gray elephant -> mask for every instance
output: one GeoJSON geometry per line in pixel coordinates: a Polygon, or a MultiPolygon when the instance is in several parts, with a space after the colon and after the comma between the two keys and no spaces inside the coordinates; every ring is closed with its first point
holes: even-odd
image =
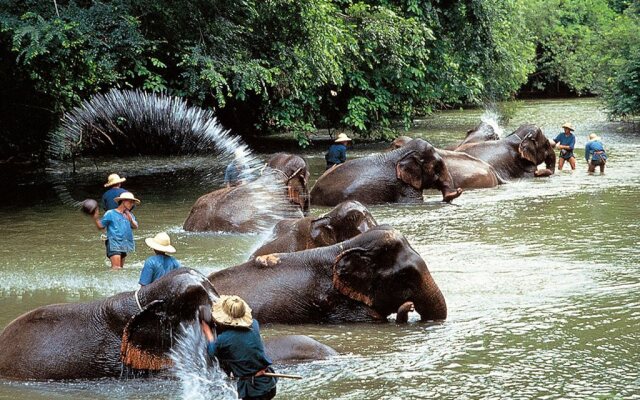
{"type": "Polygon", "coordinates": [[[328,170],[319,178],[311,191],[311,201],[313,205],[334,206],[343,201],[356,200],[364,204],[399,203],[414,203],[423,202],[423,189],[435,188],[441,191],[444,201],[449,202],[461,195],[462,189],[454,187],[453,181],[444,161],[432,145],[421,139],[415,139],[403,147],[384,153],[347,161],[328,170]]]}
{"type": "Polygon", "coordinates": [[[290,253],[278,253],[259,256],[245,263],[209,275],[209,280],[221,294],[237,294],[251,306],[254,317],[264,323],[283,323],[292,324],[315,323],[376,322],[385,321],[390,314],[398,313],[398,321],[405,321],[412,302],[423,321],[446,319],[447,309],[445,299],[430,273],[424,260],[409,244],[402,234],[387,226],[377,226],[351,239],[334,245],[290,253]]]}
{"type": "Polygon", "coordinates": [[[186,231],[216,231],[245,233],[250,232],[256,232],[272,226],[281,218],[293,218],[302,217],[308,213],[310,203],[307,183],[309,176],[308,166],[305,160],[298,156],[284,153],[277,153],[270,158],[261,177],[254,181],[239,186],[220,189],[202,196],[195,202],[183,226],[186,231]],[[270,201],[269,207],[264,207],[261,201],[270,201]]]}
{"type": "Polygon", "coordinates": [[[273,230],[271,238],[254,252],[251,257],[274,253],[292,252],[335,244],[351,238],[377,225],[376,221],[367,208],[357,201],[347,201],[341,203],[329,212],[320,217],[308,217],[296,219],[286,219],[277,223],[273,230]]]}
{"type": "MultiPolygon", "coordinates": [[[[10,323],[0,335],[0,377],[25,380],[93,379],[105,377],[138,376],[153,371],[160,371],[171,367],[172,362],[167,353],[174,342],[181,323],[194,321],[200,306],[210,307],[219,297],[210,282],[198,272],[185,268],[173,271],[149,285],[142,287],[137,291],[121,293],[105,299],[88,303],[58,304],[41,307],[22,315],[10,323]]],[[[268,341],[265,346],[268,355],[279,361],[296,360],[331,354],[331,350],[309,338],[285,337],[275,342],[270,353],[268,341]],[[300,352],[290,350],[282,351],[284,342],[300,352]]]]}
{"type": "Polygon", "coordinates": [[[500,136],[496,132],[494,126],[483,121],[475,127],[467,131],[465,138],[461,142],[456,145],[446,147],[445,150],[457,150],[461,146],[472,143],[478,143],[490,141],[495,141],[500,140],[500,136]]]}

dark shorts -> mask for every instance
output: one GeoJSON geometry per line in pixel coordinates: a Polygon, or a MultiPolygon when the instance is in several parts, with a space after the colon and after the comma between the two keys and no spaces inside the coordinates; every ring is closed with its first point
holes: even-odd
{"type": "Polygon", "coordinates": [[[276,387],[275,387],[268,392],[263,395],[258,397],[246,397],[242,399],[244,400],[269,400],[274,398],[276,394],[276,387]]]}
{"type": "Polygon", "coordinates": [[[603,164],[602,165],[606,164],[606,159],[602,159],[594,160],[593,159],[589,162],[593,165],[596,166],[603,164]]]}
{"type": "Polygon", "coordinates": [[[564,159],[565,160],[569,160],[569,159],[574,157],[574,155],[573,151],[568,151],[563,149],[563,150],[560,151],[560,157],[564,159]]]}
{"type": "Polygon", "coordinates": [[[124,258],[128,255],[127,254],[126,252],[116,251],[112,251],[109,247],[109,240],[107,240],[106,242],[105,240],[106,254],[107,258],[110,258],[115,255],[119,255],[122,257],[120,258],[124,258]]]}

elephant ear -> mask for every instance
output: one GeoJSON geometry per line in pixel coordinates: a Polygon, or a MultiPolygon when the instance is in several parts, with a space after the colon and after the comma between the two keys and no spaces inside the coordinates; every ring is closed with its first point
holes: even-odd
{"type": "Polygon", "coordinates": [[[169,351],[172,341],[172,328],[165,310],[166,306],[164,300],[155,300],[149,304],[140,312],[132,317],[127,324],[123,332],[121,348],[121,358],[124,365],[137,370],[149,370],[153,371],[167,369],[173,365],[172,360],[165,354],[169,351]]]}
{"type": "Polygon", "coordinates": [[[521,142],[519,146],[519,153],[521,157],[537,165],[538,164],[537,155],[537,150],[536,139],[532,133],[528,133],[521,142]]]}
{"type": "Polygon", "coordinates": [[[375,274],[371,270],[368,266],[373,265],[373,260],[367,255],[367,251],[362,248],[352,248],[341,253],[334,264],[333,269],[333,285],[340,293],[352,299],[363,303],[371,307],[373,304],[373,300],[369,294],[373,292],[375,274]]]}
{"type": "Polygon", "coordinates": [[[322,217],[314,220],[311,223],[310,235],[314,243],[321,246],[324,246],[337,243],[336,233],[333,226],[330,223],[330,218],[326,217],[322,217]]]}
{"type": "Polygon", "coordinates": [[[396,165],[396,174],[398,179],[417,190],[422,190],[422,166],[415,152],[411,152],[400,160],[396,165]]]}

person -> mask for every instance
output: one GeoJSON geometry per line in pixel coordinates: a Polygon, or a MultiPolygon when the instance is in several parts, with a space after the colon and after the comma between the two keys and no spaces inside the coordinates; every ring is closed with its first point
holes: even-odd
{"type": "Polygon", "coordinates": [[[211,328],[205,321],[201,321],[201,328],[208,342],[207,349],[209,356],[217,358],[225,372],[238,379],[237,388],[239,399],[272,399],[276,394],[277,379],[263,374],[267,372],[274,372],[270,366],[272,362],[266,355],[260,333],[258,321],[252,318],[251,310],[244,300],[237,296],[229,296],[223,295],[214,303],[211,315],[215,324],[218,335],[215,341],[211,328]]]}
{"type": "Polygon", "coordinates": [[[93,215],[94,222],[98,229],[106,229],[106,233],[107,239],[105,243],[107,257],[111,262],[111,269],[120,269],[124,267],[124,262],[127,254],[135,250],[135,246],[132,229],[138,229],[138,223],[135,217],[131,212],[134,204],[140,204],[140,201],[131,192],[125,192],[114,199],[118,205],[117,208],[106,211],[101,220],[99,217],[99,212],[97,207],[93,215]]]}
{"type": "Polygon", "coordinates": [[[175,253],[176,249],[171,244],[169,235],[165,232],[160,232],[155,237],[144,239],[147,246],[154,250],[155,255],[151,256],[146,259],[140,276],[139,283],[142,286],[148,285],[173,270],[181,267],[180,263],[173,257],[166,253],[175,253]]]}
{"type": "Polygon", "coordinates": [[[588,173],[592,175],[595,171],[596,166],[599,166],[601,174],[604,174],[605,165],[607,160],[607,157],[605,149],[600,137],[594,133],[591,133],[585,147],[585,158],[588,164],[588,173]]]}
{"type": "Polygon", "coordinates": [[[232,187],[239,186],[244,182],[241,178],[241,169],[243,153],[241,149],[237,149],[234,153],[235,155],[234,160],[228,164],[225,170],[224,179],[224,183],[227,188],[232,187]]]}
{"type": "Polygon", "coordinates": [[[573,171],[576,167],[576,162],[575,157],[573,152],[575,145],[576,138],[574,134],[572,133],[574,130],[573,126],[568,122],[562,125],[564,132],[557,135],[555,139],[554,138],[555,145],[560,151],[560,155],[558,163],[558,169],[562,170],[565,161],[568,161],[573,171]]]}
{"type": "Polygon", "coordinates": [[[344,133],[340,133],[325,155],[326,165],[327,170],[335,165],[343,163],[346,161],[346,157],[347,145],[353,141],[344,133]]]}
{"type": "Polygon", "coordinates": [[[126,178],[120,176],[114,173],[109,175],[107,182],[104,186],[110,188],[102,195],[102,207],[105,212],[109,210],[117,208],[118,205],[114,199],[123,193],[128,191],[121,187],[122,182],[126,181],[126,178]]]}

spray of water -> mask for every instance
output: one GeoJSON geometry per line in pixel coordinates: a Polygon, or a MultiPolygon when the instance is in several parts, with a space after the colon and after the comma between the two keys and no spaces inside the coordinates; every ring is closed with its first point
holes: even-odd
{"type": "Polygon", "coordinates": [[[197,322],[187,324],[181,324],[180,332],[175,345],[171,348],[170,356],[174,364],[172,372],[180,381],[183,400],[228,399],[237,399],[238,397],[234,382],[229,379],[219,366],[216,360],[210,360],[206,353],[206,340],[197,322]]]}
{"type": "Polygon", "coordinates": [[[500,117],[498,113],[493,109],[486,109],[481,117],[481,121],[485,124],[493,128],[493,132],[501,138],[503,137],[504,130],[499,124],[500,117]]]}

